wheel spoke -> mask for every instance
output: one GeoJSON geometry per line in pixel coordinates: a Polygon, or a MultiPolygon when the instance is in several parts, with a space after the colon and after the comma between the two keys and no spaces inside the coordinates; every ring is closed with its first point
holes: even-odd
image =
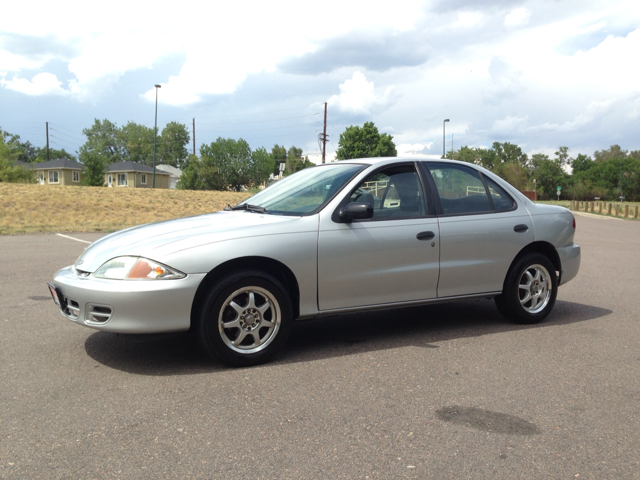
{"type": "Polygon", "coordinates": [[[526,296],[522,299],[520,301],[521,305],[523,305],[523,306],[532,299],[532,297],[529,291],[527,291],[526,296]]]}
{"type": "Polygon", "coordinates": [[[234,301],[232,300],[228,305],[236,311],[238,315],[241,315],[245,309],[245,308],[239,305],[234,301]]]}
{"type": "Polygon", "coordinates": [[[259,307],[255,307],[258,311],[260,314],[263,318],[266,312],[271,306],[268,300],[261,306],[259,307]]]}
{"type": "Polygon", "coordinates": [[[239,331],[240,332],[237,338],[231,342],[234,346],[239,346],[247,335],[248,331],[247,333],[244,329],[240,328],[239,331]]]}
{"type": "Polygon", "coordinates": [[[239,323],[239,318],[237,318],[229,322],[224,322],[222,323],[222,327],[226,329],[235,328],[241,328],[240,321],[239,323]]]}
{"type": "Polygon", "coordinates": [[[256,308],[255,301],[255,295],[253,291],[248,292],[249,301],[248,299],[247,309],[256,308]]]}
{"type": "Polygon", "coordinates": [[[263,318],[260,323],[259,327],[264,327],[273,328],[275,325],[275,323],[271,321],[266,320],[263,318]]]}

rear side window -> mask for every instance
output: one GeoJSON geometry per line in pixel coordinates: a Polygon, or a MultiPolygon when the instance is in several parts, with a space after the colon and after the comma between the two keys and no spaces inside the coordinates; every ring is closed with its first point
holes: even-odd
{"type": "Polygon", "coordinates": [[[442,207],[444,215],[487,213],[493,211],[483,182],[478,172],[470,168],[458,165],[450,164],[427,163],[436,186],[442,207]]]}
{"type": "Polygon", "coordinates": [[[515,205],[513,200],[505,191],[505,190],[492,180],[485,175],[484,178],[490,193],[491,198],[493,205],[495,211],[507,211],[513,209],[515,205]]]}

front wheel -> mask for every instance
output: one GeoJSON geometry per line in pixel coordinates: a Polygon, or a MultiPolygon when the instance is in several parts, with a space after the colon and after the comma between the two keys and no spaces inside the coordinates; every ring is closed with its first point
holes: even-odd
{"type": "Polygon", "coordinates": [[[500,312],[509,319],[519,324],[533,324],[542,321],[552,310],[557,296],[558,282],[555,268],[548,258],[541,254],[533,253],[524,256],[515,263],[509,271],[506,277],[502,294],[494,299],[500,312]]]}
{"type": "Polygon", "coordinates": [[[216,357],[228,365],[236,367],[250,366],[266,362],[272,358],[274,354],[284,346],[290,331],[292,319],[292,310],[290,297],[280,282],[272,276],[260,271],[241,271],[230,276],[217,284],[211,291],[200,308],[198,330],[199,340],[204,350],[211,356],[216,357]]]}

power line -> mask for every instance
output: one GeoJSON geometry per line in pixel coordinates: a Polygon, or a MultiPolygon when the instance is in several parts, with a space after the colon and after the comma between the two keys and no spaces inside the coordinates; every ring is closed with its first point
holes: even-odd
{"type": "Polygon", "coordinates": [[[277,110],[264,112],[257,112],[259,113],[254,112],[234,114],[217,115],[201,116],[197,118],[223,118],[237,116],[247,116],[251,115],[251,116],[268,114],[299,110],[307,109],[310,107],[306,106],[304,107],[299,107],[288,109],[277,110]]]}
{"type": "Polygon", "coordinates": [[[222,133],[249,132],[254,131],[279,130],[290,128],[317,125],[321,124],[321,122],[313,122],[315,123],[301,124],[289,125],[280,127],[262,128],[256,129],[234,130],[199,130],[199,132],[208,132],[213,133],[217,132],[222,133]]]}
{"type": "Polygon", "coordinates": [[[321,113],[317,111],[317,113],[306,115],[291,117],[286,117],[275,119],[260,120],[256,121],[240,122],[228,122],[220,123],[206,122],[202,122],[198,121],[198,124],[215,125],[238,125],[243,124],[264,123],[273,122],[277,121],[308,117],[318,115],[321,113]]]}

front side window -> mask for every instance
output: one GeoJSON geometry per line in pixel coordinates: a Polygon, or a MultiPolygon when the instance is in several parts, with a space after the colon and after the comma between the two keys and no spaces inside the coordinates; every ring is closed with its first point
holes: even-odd
{"type": "Polygon", "coordinates": [[[55,184],[59,183],[59,171],[49,171],[49,183],[55,183],[55,184]]]}
{"type": "Polygon", "coordinates": [[[491,204],[483,182],[478,172],[470,168],[461,165],[438,163],[427,163],[436,186],[444,214],[449,215],[464,214],[487,213],[492,211],[491,204]]]}
{"type": "Polygon", "coordinates": [[[127,185],[127,181],[126,174],[118,174],[117,177],[117,185],[120,186],[125,186],[127,185]]]}
{"type": "Polygon", "coordinates": [[[425,196],[419,176],[414,165],[400,165],[383,169],[367,177],[351,194],[349,199],[351,202],[368,203],[373,206],[374,213],[373,220],[387,220],[397,218],[406,218],[423,216],[431,210],[425,204],[425,196]]]}

